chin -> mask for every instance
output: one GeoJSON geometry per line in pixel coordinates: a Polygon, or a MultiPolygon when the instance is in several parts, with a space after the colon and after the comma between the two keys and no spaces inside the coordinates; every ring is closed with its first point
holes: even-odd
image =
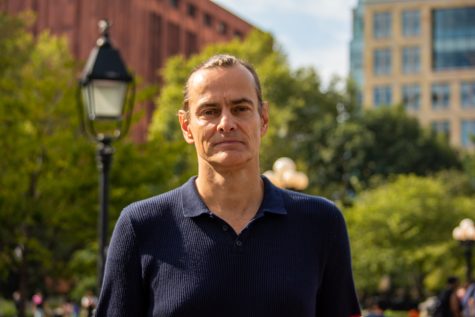
{"type": "Polygon", "coordinates": [[[209,160],[210,163],[215,166],[228,167],[236,167],[247,163],[252,160],[251,159],[250,157],[238,154],[231,154],[227,153],[224,155],[219,155],[214,157],[209,160]]]}

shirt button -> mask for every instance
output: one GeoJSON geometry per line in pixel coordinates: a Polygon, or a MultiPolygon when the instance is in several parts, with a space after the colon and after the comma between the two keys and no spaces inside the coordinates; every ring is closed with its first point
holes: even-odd
{"type": "Polygon", "coordinates": [[[242,246],[242,241],[238,240],[237,239],[236,244],[239,248],[240,247],[242,246]]]}
{"type": "Polygon", "coordinates": [[[226,225],[223,225],[222,228],[223,231],[228,231],[229,229],[230,228],[226,225]]]}

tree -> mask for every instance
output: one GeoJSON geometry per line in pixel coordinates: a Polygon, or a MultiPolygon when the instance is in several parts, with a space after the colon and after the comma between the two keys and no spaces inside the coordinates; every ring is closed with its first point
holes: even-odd
{"type": "MultiPolygon", "coordinates": [[[[22,313],[24,316],[24,302],[37,288],[51,294],[63,292],[56,287],[60,281],[66,281],[70,288],[75,288],[74,296],[82,296],[81,292],[95,284],[97,254],[98,184],[94,148],[94,144],[88,141],[79,130],[76,95],[77,91],[76,71],[79,67],[71,56],[65,39],[42,33],[34,39],[27,31],[32,16],[13,17],[0,13],[0,117],[0,147],[2,151],[0,183],[0,292],[7,296],[19,288],[22,294],[22,313]]],[[[185,176],[176,162],[182,155],[180,147],[173,143],[162,143],[160,135],[150,144],[136,144],[127,139],[114,144],[116,151],[111,173],[110,212],[110,233],[122,208],[133,201],[163,192],[180,184],[185,176]]]]}
{"type": "Polygon", "coordinates": [[[368,154],[368,159],[365,170],[366,175],[370,175],[377,174],[386,176],[396,173],[415,173],[419,175],[426,175],[429,173],[445,169],[455,168],[460,169],[462,166],[457,151],[450,146],[447,139],[438,136],[428,130],[421,127],[417,119],[408,115],[401,106],[400,107],[384,108],[366,112],[362,118],[362,123],[369,131],[373,133],[375,142],[372,146],[365,149],[368,154]]]}
{"type": "MultiPolygon", "coordinates": [[[[346,210],[345,215],[347,220],[352,247],[353,265],[357,288],[363,293],[373,294],[378,291],[378,284],[384,276],[389,276],[393,283],[392,290],[399,288],[416,289],[420,300],[425,294],[425,290],[433,291],[443,286],[446,276],[462,272],[463,258],[458,252],[458,247],[451,237],[452,230],[463,218],[472,214],[475,207],[475,200],[470,196],[465,196],[459,191],[458,180],[450,184],[444,183],[448,176],[430,177],[423,177],[412,175],[399,175],[388,183],[362,193],[355,199],[354,206],[346,210]]],[[[451,179],[463,176],[458,172],[453,172],[451,179]]]]}
{"type": "Polygon", "coordinates": [[[337,200],[343,200],[345,204],[350,204],[356,193],[370,186],[374,177],[385,178],[394,174],[414,173],[418,175],[425,175],[445,169],[453,168],[460,169],[461,163],[457,151],[451,147],[445,139],[438,137],[424,129],[415,118],[409,116],[403,109],[398,107],[378,109],[363,112],[359,112],[354,106],[347,107],[344,94],[339,101],[335,98],[337,113],[329,111],[322,118],[308,119],[311,115],[305,112],[297,115],[290,124],[288,144],[292,144],[293,151],[299,154],[300,160],[307,162],[311,183],[314,191],[337,200]]]}
{"type": "Polygon", "coordinates": [[[23,301],[20,315],[24,314],[24,301],[33,288],[69,275],[66,268],[72,250],[82,246],[95,229],[95,223],[87,213],[95,191],[94,178],[89,178],[88,167],[94,168],[93,153],[89,152],[85,141],[78,137],[75,104],[75,64],[68,51],[65,40],[43,33],[35,40],[27,33],[28,19],[8,16],[0,12],[0,46],[2,50],[0,75],[0,146],[2,153],[0,164],[0,222],[2,226],[0,233],[0,277],[4,282],[8,277],[17,276],[23,301]]]}

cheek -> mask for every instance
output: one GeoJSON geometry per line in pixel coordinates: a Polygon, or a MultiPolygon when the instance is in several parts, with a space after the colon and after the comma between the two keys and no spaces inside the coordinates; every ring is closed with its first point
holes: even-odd
{"type": "Polygon", "coordinates": [[[193,128],[193,135],[196,141],[200,140],[199,141],[200,143],[204,143],[208,141],[213,135],[213,129],[210,125],[204,124],[201,125],[199,124],[193,128]]]}

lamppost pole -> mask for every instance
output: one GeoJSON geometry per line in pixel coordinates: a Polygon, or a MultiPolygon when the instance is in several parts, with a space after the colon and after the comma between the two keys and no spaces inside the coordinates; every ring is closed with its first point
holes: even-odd
{"type": "Polygon", "coordinates": [[[472,249],[474,242],[473,240],[469,240],[467,241],[463,241],[462,244],[464,248],[464,252],[466,263],[466,279],[469,283],[472,279],[472,249]]]}
{"type": "Polygon", "coordinates": [[[111,144],[125,135],[128,129],[133,108],[135,89],[134,80],[123,61],[118,50],[112,46],[109,35],[110,23],[103,19],[99,24],[101,35],[91,53],[81,76],[78,92],[78,104],[81,126],[87,136],[97,144],[97,163],[99,171],[99,200],[98,233],[99,245],[97,267],[97,291],[100,292],[104,273],[107,250],[108,226],[109,178],[109,174],[114,150],[111,144]]]}
{"type": "Polygon", "coordinates": [[[475,243],[475,227],[474,222],[470,219],[466,218],[461,221],[459,225],[453,231],[453,238],[458,241],[459,241],[464,250],[464,254],[466,263],[466,278],[467,282],[472,282],[472,249],[475,243]]]}
{"type": "Polygon", "coordinates": [[[99,192],[100,210],[98,222],[99,242],[99,248],[98,271],[97,284],[99,288],[102,284],[105,266],[105,263],[107,252],[108,216],[109,188],[109,173],[114,150],[111,144],[111,138],[104,138],[98,143],[97,150],[97,154],[98,168],[100,173],[99,180],[99,192]]]}

